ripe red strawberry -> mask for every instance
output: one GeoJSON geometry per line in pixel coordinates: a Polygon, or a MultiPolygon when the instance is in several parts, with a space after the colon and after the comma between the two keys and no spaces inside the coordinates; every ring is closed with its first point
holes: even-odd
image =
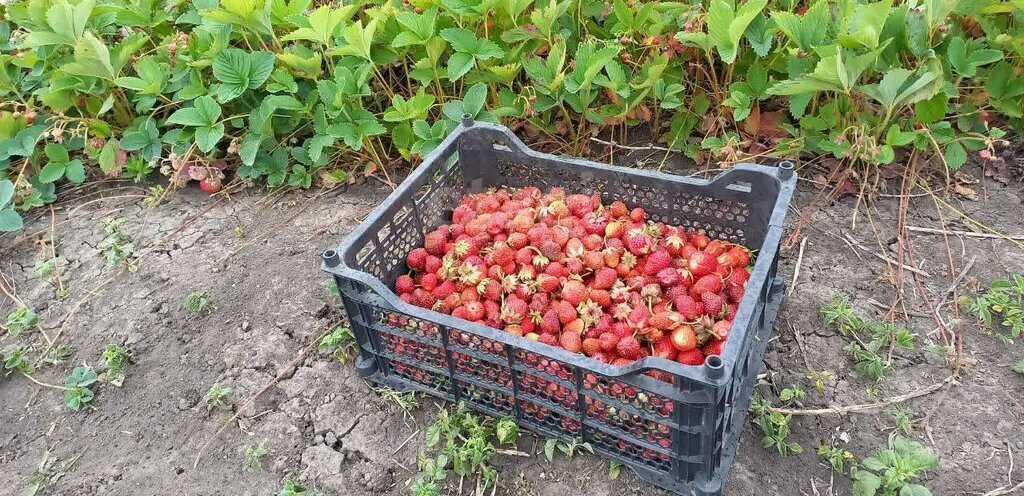
{"type": "Polygon", "coordinates": [[[564,283],[561,293],[562,300],[563,299],[574,306],[578,305],[586,299],[588,295],[588,291],[585,285],[581,281],[570,279],[564,283]]]}
{"type": "Polygon", "coordinates": [[[601,341],[596,338],[589,338],[583,340],[581,344],[581,348],[583,353],[588,356],[592,356],[596,353],[601,350],[601,341]]]}
{"type": "Polygon", "coordinates": [[[710,274],[699,278],[690,288],[690,294],[695,297],[700,297],[705,293],[717,293],[721,291],[723,286],[722,280],[718,275],[710,274]]]}
{"type": "Polygon", "coordinates": [[[654,345],[653,356],[663,358],[669,360],[673,360],[679,352],[672,344],[671,340],[665,339],[658,342],[654,345]]]}
{"type": "Polygon", "coordinates": [[[398,295],[400,299],[406,303],[410,304],[414,304],[413,301],[413,297],[412,293],[401,293],[398,295]]]}
{"type": "Polygon", "coordinates": [[[621,201],[614,201],[609,207],[609,211],[610,215],[614,218],[619,218],[624,217],[628,215],[629,211],[628,207],[621,201]]]}
{"type": "Polygon", "coordinates": [[[456,286],[454,282],[449,280],[446,280],[439,283],[431,292],[433,297],[439,300],[444,300],[450,295],[456,292],[456,286]]]}
{"type": "MultiPolygon", "coordinates": [[[[648,321],[648,325],[656,329],[662,330],[662,331],[670,329],[679,323],[679,317],[673,312],[662,311],[651,316],[648,321]]],[[[652,341],[656,341],[653,338],[652,341]]]]}
{"type": "Polygon", "coordinates": [[[686,365],[693,365],[695,366],[704,364],[705,358],[704,354],[698,349],[692,349],[690,350],[678,353],[675,359],[677,362],[686,365]]]}
{"type": "Polygon", "coordinates": [[[714,256],[702,251],[695,251],[689,256],[688,263],[688,270],[696,279],[706,275],[714,273],[718,267],[718,262],[714,256]]]}
{"type": "Polygon", "coordinates": [[[673,268],[665,268],[657,272],[656,276],[655,276],[660,284],[669,288],[678,286],[682,281],[682,277],[677,269],[673,268]]]}
{"type": "Polygon", "coordinates": [[[424,248],[430,255],[440,256],[444,254],[447,242],[447,235],[444,231],[436,230],[426,234],[424,241],[424,248]]]}
{"type": "Polygon", "coordinates": [[[604,254],[600,251],[586,251],[583,255],[582,260],[585,266],[591,270],[598,270],[605,267],[605,263],[604,254]]]}
{"type": "Polygon", "coordinates": [[[725,340],[728,336],[731,329],[732,322],[728,320],[721,320],[717,321],[713,324],[711,332],[715,336],[720,340],[725,340]]]}
{"type": "Polygon", "coordinates": [[[424,248],[415,248],[408,253],[406,262],[409,268],[413,270],[423,270],[426,268],[426,264],[428,253],[424,248]]]}
{"type": "Polygon", "coordinates": [[[477,285],[477,290],[484,299],[495,301],[501,298],[502,290],[500,283],[494,279],[486,278],[480,281],[477,285]]]}
{"type": "Polygon", "coordinates": [[[430,292],[422,288],[418,288],[413,291],[411,303],[414,305],[427,309],[432,308],[434,301],[435,301],[430,292]]]}
{"type": "Polygon", "coordinates": [[[627,245],[629,251],[635,255],[642,255],[650,252],[653,242],[653,238],[649,235],[641,231],[628,234],[627,245]]]}
{"type": "Polygon", "coordinates": [[[560,285],[560,281],[557,277],[546,274],[539,274],[536,279],[538,290],[546,293],[550,293],[556,291],[560,285]]]}
{"type": "Polygon", "coordinates": [[[592,283],[592,287],[598,289],[610,289],[618,279],[618,274],[616,270],[611,268],[606,267],[600,269],[595,273],[593,282],[592,283]]]}
{"type": "Polygon", "coordinates": [[[659,248],[654,250],[651,254],[647,256],[644,268],[644,274],[654,276],[664,269],[669,268],[673,260],[671,254],[666,250],[662,248],[659,248]]]}
{"type": "Polygon", "coordinates": [[[719,293],[705,292],[701,296],[705,308],[706,314],[715,317],[719,316],[723,313],[723,309],[726,303],[726,298],[719,293]]]}
{"type": "Polygon", "coordinates": [[[439,284],[439,280],[436,274],[432,273],[426,273],[421,276],[419,280],[419,284],[424,290],[428,291],[432,291],[439,284]]]}
{"type": "Polygon", "coordinates": [[[500,242],[495,244],[490,256],[493,265],[504,266],[510,263],[514,263],[516,256],[516,250],[512,249],[510,245],[504,242],[500,242]]]}
{"type": "Polygon", "coordinates": [[[565,197],[565,204],[571,214],[577,217],[583,217],[587,214],[595,210],[598,202],[594,197],[578,194],[573,194],[565,197]]]}
{"type": "Polygon", "coordinates": [[[541,334],[537,340],[542,343],[547,344],[553,346],[558,346],[558,339],[555,334],[543,333],[545,334],[541,334]]]}
{"type": "Polygon", "coordinates": [[[415,283],[412,277],[406,274],[398,276],[396,280],[395,287],[396,291],[399,295],[407,293],[412,293],[415,288],[415,283]]]}
{"type": "Polygon", "coordinates": [[[510,295],[505,301],[501,313],[502,320],[510,324],[518,323],[528,316],[530,310],[526,301],[514,295],[510,295]]]}
{"type": "Polygon", "coordinates": [[[520,232],[514,232],[509,234],[506,241],[509,246],[514,250],[518,250],[526,246],[529,242],[529,238],[524,233],[520,232]]]}
{"type": "Polygon", "coordinates": [[[632,209],[629,213],[629,217],[632,221],[637,222],[644,222],[646,217],[646,213],[644,209],[639,207],[637,207],[632,209]]]}
{"type": "Polygon", "coordinates": [[[701,352],[706,356],[717,355],[721,355],[724,349],[726,341],[724,340],[718,340],[712,339],[706,343],[702,348],[701,346],[701,352]]]}
{"type": "Polygon", "coordinates": [[[744,287],[749,280],[750,274],[746,267],[742,266],[743,267],[736,267],[731,270],[727,278],[727,284],[744,287]]]}
{"type": "Polygon", "coordinates": [[[485,309],[483,304],[478,301],[472,301],[465,304],[464,307],[466,309],[467,319],[473,321],[478,321],[483,319],[485,315],[485,309]]]}
{"type": "Polygon", "coordinates": [[[613,332],[606,332],[599,336],[601,350],[607,352],[615,350],[620,340],[620,336],[613,332]]]}
{"type": "Polygon", "coordinates": [[[609,291],[601,289],[591,289],[589,292],[589,298],[596,303],[601,307],[607,307],[611,306],[612,301],[611,296],[609,291]]]}
{"type": "Polygon", "coordinates": [[[682,316],[685,321],[691,322],[695,320],[701,315],[705,313],[705,309],[703,303],[688,295],[682,295],[674,300],[674,304],[677,310],[682,316]]]}
{"type": "Polygon", "coordinates": [[[741,301],[745,291],[744,287],[731,284],[727,284],[725,288],[726,293],[730,300],[737,303],[741,301]]]}
{"type": "Polygon", "coordinates": [[[575,306],[564,300],[559,300],[551,303],[551,307],[557,312],[559,320],[562,324],[567,324],[578,318],[578,313],[575,306]]]}
{"type": "Polygon", "coordinates": [[[635,337],[629,336],[619,340],[615,348],[619,356],[631,360],[635,360],[641,358],[643,355],[643,350],[638,340],[635,337]]]}
{"type": "Polygon", "coordinates": [[[557,333],[561,329],[561,324],[558,313],[554,308],[549,308],[543,315],[539,325],[539,327],[542,333],[553,334],[557,333]]]}
{"type": "Polygon", "coordinates": [[[582,350],[582,342],[580,336],[577,332],[568,331],[566,332],[562,332],[559,339],[559,343],[563,349],[571,352],[578,353],[582,350]]]}

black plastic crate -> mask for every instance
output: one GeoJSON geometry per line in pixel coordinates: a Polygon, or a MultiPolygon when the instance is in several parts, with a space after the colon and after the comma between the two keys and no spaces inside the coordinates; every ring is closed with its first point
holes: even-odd
{"type": "Polygon", "coordinates": [[[775,274],[784,218],[797,180],[791,162],[774,167],[740,163],[712,180],[681,177],[532,152],[505,127],[465,119],[459,127],[335,250],[324,251],[323,269],[334,276],[359,346],[358,371],[367,380],[401,390],[425,392],[492,415],[515,417],[519,425],[547,437],[587,440],[602,457],[618,460],[654,484],[680,494],[720,495],[739,442],[754,384],[783,294],[783,283],[775,274]],[[717,238],[757,248],[755,265],[721,357],[710,355],[703,366],[689,366],[651,356],[621,368],[482,325],[404,303],[391,289],[397,276],[408,271],[404,255],[421,244],[425,233],[450,220],[452,210],[463,196],[497,186],[522,187],[532,185],[544,190],[559,185],[571,193],[599,193],[606,204],[619,199],[630,206],[643,206],[651,219],[690,228],[717,238]],[[672,376],[672,384],[644,374],[656,369],[672,376]]]}

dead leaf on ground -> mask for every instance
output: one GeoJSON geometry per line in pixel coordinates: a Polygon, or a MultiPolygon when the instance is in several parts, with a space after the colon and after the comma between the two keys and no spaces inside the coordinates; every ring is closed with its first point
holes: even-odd
{"type": "Polygon", "coordinates": [[[968,200],[974,201],[978,200],[977,192],[972,188],[965,186],[961,184],[954,184],[954,191],[957,195],[962,197],[968,200]]]}

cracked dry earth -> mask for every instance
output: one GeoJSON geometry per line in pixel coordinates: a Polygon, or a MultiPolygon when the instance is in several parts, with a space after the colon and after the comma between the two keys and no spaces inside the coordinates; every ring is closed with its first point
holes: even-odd
{"type": "MultiPolygon", "coordinates": [[[[315,351],[288,368],[303,347],[342,321],[341,311],[319,268],[319,252],[335,244],[387,195],[387,189],[365,184],[327,193],[291,192],[270,201],[254,192],[218,202],[190,189],[179,192],[169,203],[148,211],[130,188],[82,191],[56,208],[53,221],[48,211],[31,216],[22,238],[9,234],[0,237],[0,270],[14,284],[18,297],[38,311],[43,331],[66,342],[72,350],[68,361],[36,371],[39,381],[62,384],[64,375],[83,361],[99,368],[101,349],[108,343],[127,344],[135,354],[123,387],[100,386],[92,408],[73,413],[64,406],[60,391],[38,387],[16,373],[0,379],[0,494],[22,494],[46,452],[60,460],[75,460],[42,495],[274,495],[287,473],[330,495],[407,494],[425,431],[436,415],[436,401],[425,397],[409,417],[379,397],[349,367],[315,351]],[[126,231],[142,254],[136,273],[105,266],[97,248],[104,236],[104,219],[114,215],[127,216],[126,231]],[[42,240],[50,240],[52,223],[67,299],[55,300],[53,283],[33,273],[42,240]],[[195,467],[196,456],[231,414],[282,370],[283,378],[212,442],[195,467]],[[202,396],[215,381],[236,389],[229,409],[209,411],[202,396]],[[253,442],[264,442],[270,453],[261,471],[246,470],[243,450],[253,442]],[[183,307],[186,294],[208,291],[215,310],[194,316],[183,307]]],[[[766,359],[766,378],[781,386],[801,382],[810,393],[800,406],[811,408],[870,403],[869,383],[857,376],[842,351],[845,340],[820,324],[818,309],[836,290],[849,292],[858,313],[883,320],[886,313],[873,302],[889,305],[897,294],[890,268],[882,260],[842,240],[847,234],[873,252],[891,251],[898,200],[886,197],[871,205],[872,225],[862,213],[852,226],[853,201],[823,202],[813,186],[802,181],[788,223],[792,232],[802,214],[808,217],[791,246],[785,247],[779,271],[790,281],[797,266],[799,239],[807,238],[798,281],[783,306],[766,359]],[[807,367],[835,374],[823,393],[815,393],[805,377],[807,367]]],[[[907,402],[917,419],[928,416],[927,427],[913,433],[941,456],[941,466],[922,481],[937,495],[977,494],[1024,479],[1024,462],[1009,472],[1011,453],[1024,460],[1024,380],[1008,368],[1024,351],[984,335],[969,317],[962,324],[967,367],[955,387],[907,402]]],[[[784,458],[761,447],[758,429],[748,423],[727,488],[727,495],[851,494],[849,478],[831,472],[814,451],[821,443],[837,442],[860,458],[883,446],[894,421],[883,411],[795,418],[791,439],[803,445],[804,453],[784,458]]],[[[548,463],[540,452],[543,441],[527,434],[518,443],[531,457],[498,456],[499,495],[665,495],[625,470],[615,481],[607,476],[608,463],[588,454],[548,463]]],[[[877,388],[879,397],[908,393],[940,382],[951,373],[943,358],[920,349],[937,338],[920,291],[935,305],[952,281],[943,237],[912,232],[915,261],[925,273],[918,288],[907,272],[902,286],[911,320],[905,322],[917,335],[919,348],[895,358],[893,369],[877,388]]],[[[1024,269],[1024,249],[1003,239],[950,237],[956,270],[977,257],[959,292],[1024,269]]],[[[1012,233],[1024,232],[1024,188],[1016,180],[1007,186],[985,182],[982,201],[953,203],[996,230],[1012,233]]],[[[908,224],[920,227],[940,227],[931,198],[912,198],[908,224]]],[[[943,214],[951,229],[970,228],[948,210],[943,214]]],[[[30,331],[18,339],[42,342],[40,331],[30,331]]],[[[0,315],[6,315],[15,305],[7,299],[0,301],[0,315]]],[[[451,481],[444,494],[456,494],[459,481],[451,481]]]]}

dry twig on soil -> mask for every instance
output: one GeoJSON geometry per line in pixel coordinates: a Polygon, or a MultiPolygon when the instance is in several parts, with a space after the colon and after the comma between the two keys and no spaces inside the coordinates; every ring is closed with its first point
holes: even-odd
{"type": "Polygon", "coordinates": [[[949,376],[943,381],[913,392],[888,398],[880,402],[819,409],[804,409],[770,408],[771,412],[787,415],[808,416],[856,413],[874,410],[898,403],[930,394],[935,392],[947,385],[953,383],[955,380],[954,376],[949,376]]]}

